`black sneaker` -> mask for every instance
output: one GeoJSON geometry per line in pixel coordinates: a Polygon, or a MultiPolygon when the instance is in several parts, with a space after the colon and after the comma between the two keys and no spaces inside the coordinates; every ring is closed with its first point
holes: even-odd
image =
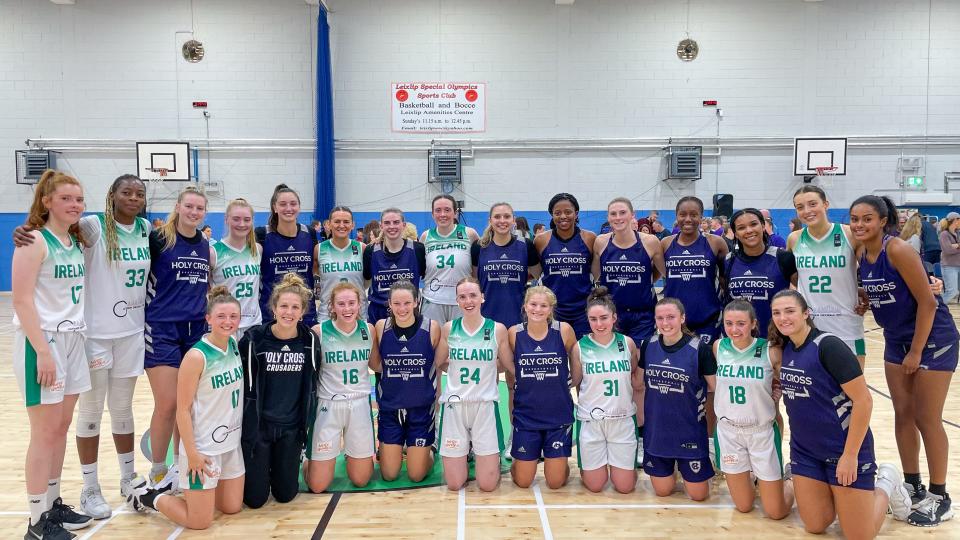
{"type": "Polygon", "coordinates": [[[168,484],[159,489],[151,488],[143,478],[138,478],[136,483],[132,484],[126,496],[127,505],[137,512],[142,512],[147,508],[156,511],[155,501],[158,496],[171,490],[171,485],[168,484]]]}
{"type": "Polygon", "coordinates": [[[82,529],[90,525],[93,521],[91,517],[74,511],[72,506],[63,503],[62,498],[55,499],[51,508],[48,512],[53,520],[60,522],[65,530],[77,530],[82,529]]]}
{"type": "Polygon", "coordinates": [[[60,523],[51,518],[49,511],[43,513],[40,519],[36,524],[28,523],[28,528],[27,532],[24,536],[24,540],[72,540],[76,536],[63,528],[60,523]]]}
{"type": "Polygon", "coordinates": [[[904,484],[911,498],[913,509],[917,509],[921,502],[925,500],[927,496],[927,490],[924,484],[921,483],[915,486],[912,484],[904,482],[904,484]]]}
{"type": "Polygon", "coordinates": [[[927,496],[909,516],[907,520],[910,525],[925,527],[932,527],[937,526],[942,522],[951,519],[953,515],[950,496],[943,497],[928,492],[927,496]]]}

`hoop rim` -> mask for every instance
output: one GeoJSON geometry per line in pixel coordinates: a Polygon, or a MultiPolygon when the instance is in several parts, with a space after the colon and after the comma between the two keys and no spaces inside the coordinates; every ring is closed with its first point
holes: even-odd
{"type": "Polygon", "coordinates": [[[817,176],[836,175],[836,172],[840,169],[836,166],[830,166],[828,167],[816,167],[817,176]]]}

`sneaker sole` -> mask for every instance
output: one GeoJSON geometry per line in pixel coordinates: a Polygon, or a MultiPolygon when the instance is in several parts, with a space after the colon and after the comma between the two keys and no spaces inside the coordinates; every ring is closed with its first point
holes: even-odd
{"type": "Polygon", "coordinates": [[[61,523],[62,527],[66,530],[71,531],[80,530],[85,528],[89,526],[93,521],[93,519],[90,519],[80,524],[74,523],[67,523],[65,522],[61,523]]]}

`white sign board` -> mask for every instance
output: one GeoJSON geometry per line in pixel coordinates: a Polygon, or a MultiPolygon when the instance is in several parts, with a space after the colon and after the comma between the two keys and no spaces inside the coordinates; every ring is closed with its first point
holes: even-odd
{"type": "Polygon", "coordinates": [[[393,83],[391,89],[392,128],[394,132],[427,133],[476,133],[485,131],[485,83],[427,82],[413,82],[409,83],[393,83]]]}

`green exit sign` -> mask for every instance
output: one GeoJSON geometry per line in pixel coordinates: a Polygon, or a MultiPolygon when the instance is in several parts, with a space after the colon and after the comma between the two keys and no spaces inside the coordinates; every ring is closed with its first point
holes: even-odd
{"type": "Polygon", "coordinates": [[[913,187],[922,187],[924,184],[924,176],[912,176],[906,178],[906,185],[913,187]]]}

